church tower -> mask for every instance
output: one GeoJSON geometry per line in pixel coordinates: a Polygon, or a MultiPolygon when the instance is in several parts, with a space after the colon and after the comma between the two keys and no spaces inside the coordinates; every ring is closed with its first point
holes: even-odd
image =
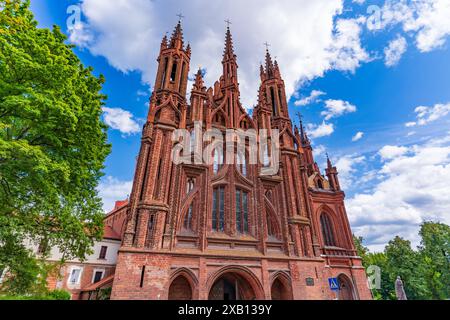
{"type": "Polygon", "coordinates": [[[222,75],[208,88],[203,78],[203,69],[196,70],[189,78],[191,47],[184,43],[181,21],[179,20],[170,38],[165,36],[162,40],[158,58],[158,68],[150,100],[147,120],[143,128],[141,146],[136,166],[133,186],[127,210],[112,291],[112,299],[242,300],[265,299],[334,299],[336,294],[328,288],[328,278],[337,277],[342,287],[338,299],[371,299],[361,261],[356,255],[344,203],[344,194],[340,187],[336,169],[328,158],[325,178],[314,159],[311,143],[301,122],[300,129],[293,125],[289,113],[284,81],[277,62],[266,49],[265,64],[260,66],[260,84],[257,103],[251,117],[240,101],[237,57],[234,50],[230,26],[226,27],[224,48],[222,56],[222,75]],[[190,150],[192,162],[174,163],[172,150],[182,144],[175,133],[179,129],[186,129],[183,139],[191,138],[190,150]],[[229,142],[226,147],[214,148],[211,153],[212,162],[202,161],[202,155],[212,131],[229,142]],[[256,132],[258,144],[260,136],[266,134],[269,142],[262,153],[256,155],[256,163],[251,161],[253,154],[250,138],[240,133],[256,132]],[[192,80],[189,102],[187,96],[188,78],[192,80]],[[237,141],[244,141],[243,151],[238,148],[237,141]],[[230,138],[227,134],[231,128],[237,133],[230,138]],[[274,171],[266,171],[271,166],[275,167],[274,171]]]}

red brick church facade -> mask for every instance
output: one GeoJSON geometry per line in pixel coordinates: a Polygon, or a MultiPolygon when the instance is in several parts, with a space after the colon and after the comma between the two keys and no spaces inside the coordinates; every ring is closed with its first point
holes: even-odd
{"type": "Polygon", "coordinates": [[[328,288],[328,278],[337,277],[340,284],[339,299],[371,299],[364,270],[355,249],[336,170],[328,159],[325,179],[314,160],[311,145],[303,126],[293,128],[289,114],[284,84],[277,61],[273,61],[267,50],[265,65],[260,70],[261,81],[257,105],[249,117],[239,100],[238,66],[229,28],[226,33],[225,48],[222,61],[223,74],[212,88],[205,88],[200,70],[196,76],[189,103],[186,98],[191,52],[190,46],[184,44],[181,25],[179,22],[171,36],[162,40],[158,61],[159,65],[151,99],[148,119],[144,127],[132,192],[129,200],[112,290],[111,299],[213,299],[217,300],[288,299],[335,299],[337,294],[328,288]],[[174,164],[172,160],[172,135],[175,129],[193,130],[195,120],[201,122],[203,131],[213,128],[223,131],[228,128],[280,130],[280,152],[278,173],[270,176],[260,174],[264,164],[246,164],[246,157],[238,164],[174,164]]]}

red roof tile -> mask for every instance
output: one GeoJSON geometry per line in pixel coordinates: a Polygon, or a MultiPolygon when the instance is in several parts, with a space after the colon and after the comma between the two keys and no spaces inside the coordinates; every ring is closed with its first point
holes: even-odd
{"type": "Polygon", "coordinates": [[[115,210],[123,206],[128,204],[128,198],[127,200],[117,201],[116,200],[114,209],[115,210]]]}
{"type": "Polygon", "coordinates": [[[103,286],[108,284],[113,281],[114,277],[114,274],[110,275],[97,282],[89,285],[81,290],[83,292],[95,291],[103,286]]]}
{"type": "Polygon", "coordinates": [[[105,239],[118,240],[122,240],[120,235],[115,231],[108,225],[104,225],[104,231],[103,238],[105,239]]]}

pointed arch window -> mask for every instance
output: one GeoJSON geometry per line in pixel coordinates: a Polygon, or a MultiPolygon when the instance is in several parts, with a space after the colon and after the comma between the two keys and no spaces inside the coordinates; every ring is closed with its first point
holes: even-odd
{"type": "Polygon", "coordinates": [[[191,204],[188,209],[188,210],[185,215],[184,220],[184,228],[188,230],[192,230],[192,226],[193,208],[193,204],[191,204]]]}
{"type": "MultiPolygon", "coordinates": [[[[168,63],[168,57],[165,57],[164,61],[163,70],[162,81],[162,85],[160,86],[164,87],[165,82],[166,78],[168,63]]],[[[159,103],[158,104],[159,106],[159,103]]]]}
{"type": "Polygon", "coordinates": [[[324,245],[327,246],[336,246],[335,236],[334,235],[332,221],[330,217],[327,213],[322,213],[320,218],[322,233],[324,241],[324,245]]]}
{"type": "Polygon", "coordinates": [[[249,229],[248,212],[248,193],[242,190],[238,189],[236,189],[236,231],[242,233],[248,233],[249,229]]]}
{"type": "Polygon", "coordinates": [[[213,171],[216,175],[222,167],[223,165],[224,159],[223,154],[223,150],[218,147],[214,149],[213,154],[213,171]]]}
{"type": "Polygon", "coordinates": [[[186,189],[187,187],[186,192],[187,190],[186,194],[188,194],[194,189],[195,181],[193,178],[189,178],[187,182],[186,189]]]}
{"type": "Polygon", "coordinates": [[[171,72],[170,79],[171,82],[175,82],[176,75],[177,71],[177,62],[174,62],[172,68],[171,72]]]}
{"type": "Polygon", "coordinates": [[[225,220],[224,211],[224,197],[225,189],[223,186],[221,187],[214,188],[213,193],[212,219],[212,228],[214,231],[218,231],[223,232],[224,230],[224,218],[225,220]]]}
{"type": "Polygon", "coordinates": [[[237,167],[239,171],[243,176],[247,176],[247,164],[246,155],[245,151],[243,152],[238,152],[237,157],[237,167]]]}
{"type": "Polygon", "coordinates": [[[268,145],[265,145],[264,148],[264,152],[262,162],[263,160],[263,166],[265,167],[269,167],[270,165],[270,160],[268,148],[268,145]]]}
{"type": "Polygon", "coordinates": [[[278,115],[276,101],[275,92],[272,86],[270,89],[271,101],[273,113],[274,116],[277,116],[278,115]]]}
{"type": "Polygon", "coordinates": [[[195,131],[193,128],[192,131],[190,133],[190,139],[189,144],[190,150],[190,154],[194,153],[195,149],[195,131]]]}
{"type": "Polygon", "coordinates": [[[268,236],[275,237],[276,235],[272,221],[269,213],[267,211],[266,213],[266,218],[267,228],[267,232],[268,236]]]}

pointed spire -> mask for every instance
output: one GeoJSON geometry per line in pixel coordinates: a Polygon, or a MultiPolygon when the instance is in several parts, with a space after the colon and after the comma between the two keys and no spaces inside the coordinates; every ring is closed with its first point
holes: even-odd
{"type": "Polygon", "coordinates": [[[172,34],[170,42],[170,46],[173,48],[177,48],[182,49],[183,45],[184,45],[183,40],[183,33],[181,23],[181,19],[180,19],[177,24],[172,34]]]}
{"type": "Polygon", "coordinates": [[[191,47],[189,42],[186,48],[186,53],[189,57],[191,54],[191,47]]]}
{"type": "Polygon", "coordinates": [[[274,64],[272,60],[272,58],[270,54],[269,49],[270,44],[266,42],[264,44],[266,47],[265,65],[265,69],[267,76],[269,79],[273,77],[274,75],[274,64]]]}
{"type": "Polygon", "coordinates": [[[333,167],[330,159],[328,153],[326,153],[327,161],[327,165],[328,169],[331,169],[333,167]]]}
{"type": "Polygon", "coordinates": [[[196,74],[195,81],[193,87],[193,89],[198,91],[202,91],[206,89],[204,85],[203,78],[203,76],[201,68],[200,67],[198,71],[196,74]]]}
{"type": "MultiPolygon", "coordinates": [[[[232,37],[229,26],[227,26],[226,36],[225,41],[225,47],[223,57],[223,61],[226,61],[230,59],[234,59],[236,57],[234,53],[233,43],[232,41],[232,37]]],[[[229,23],[229,21],[225,21],[228,23],[229,23]]]]}
{"type": "Polygon", "coordinates": [[[310,143],[309,139],[305,130],[304,129],[302,118],[303,118],[300,112],[297,112],[297,116],[299,117],[300,127],[300,134],[302,145],[309,145],[310,143]]]}
{"type": "Polygon", "coordinates": [[[166,49],[168,45],[168,40],[167,33],[166,33],[163,38],[161,44],[161,50],[166,49]]]}

